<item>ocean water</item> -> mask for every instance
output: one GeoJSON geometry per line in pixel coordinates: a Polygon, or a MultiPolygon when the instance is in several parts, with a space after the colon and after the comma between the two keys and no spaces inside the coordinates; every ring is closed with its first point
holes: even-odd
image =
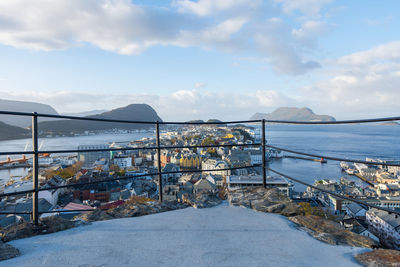
{"type": "MultiPolygon", "coordinates": [[[[400,160],[400,126],[396,125],[362,124],[358,125],[266,125],[266,136],[268,144],[297,151],[306,152],[320,155],[363,160],[367,157],[385,159],[400,160]]],[[[364,186],[366,185],[355,177],[342,172],[339,166],[340,162],[328,160],[328,164],[322,164],[317,162],[285,158],[286,159],[276,160],[271,162],[270,167],[295,178],[299,178],[308,183],[312,183],[316,180],[326,178],[337,180],[341,177],[346,177],[364,186]]],[[[295,190],[304,190],[305,186],[295,183],[295,190]]]]}
{"type": "MultiPolygon", "coordinates": [[[[368,124],[360,125],[266,125],[266,136],[268,144],[299,151],[344,158],[365,160],[366,157],[396,160],[400,160],[400,126],[368,124]]],[[[316,180],[326,178],[338,180],[343,176],[355,181],[361,185],[365,185],[361,181],[340,171],[339,162],[329,160],[327,164],[323,164],[316,162],[285,158],[284,159],[274,160],[269,163],[270,167],[293,177],[301,179],[308,183],[312,183],[316,180]]],[[[115,141],[129,141],[155,135],[152,133],[135,133],[133,134],[107,134],[87,136],[52,138],[40,138],[41,150],[77,149],[78,145],[87,144],[103,144],[115,141]]],[[[11,151],[22,151],[26,148],[31,151],[31,139],[4,141],[0,141],[0,151],[4,152],[11,151]]],[[[8,180],[11,175],[21,176],[26,174],[27,170],[23,169],[16,169],[12,170],[0,170],[0,177],[3,181],[8,180]]],[[[304,186],[295,183],[295,190],[304,190],[304,186]]],[[[3,155],[0,159],[5,159],[3,155]]]]}

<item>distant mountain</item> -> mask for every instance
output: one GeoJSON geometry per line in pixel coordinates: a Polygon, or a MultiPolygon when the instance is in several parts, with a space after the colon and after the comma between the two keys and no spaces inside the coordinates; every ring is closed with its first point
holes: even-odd
{"type": "MultiPolygon", "coordinates": [[[[81,133],[85,131],[97,131],[115,129],[133,130],[138,129],[152,128],[155,125],[141,124],[115,123],[111,122],[90,121],[77,120],[59,120],[55,121],[39,122],[39,129],[42,134],[62,134],[81,133]]],[[[155,110],[150,106],[146,104],[132,104],[125,107],[115,109],[97,115],[85,116],[89,118],[97,118],[121,120],[142,121],[149,121],[154,122],[163,120],[157,115],[155,110]]]]}
{"type": "Polygon", "coordinates": [[[83,117],[88,116],[101,114],[106,112],[110,110],[92,110],[90,111],[83,112],[71,113],[62,113],[62,115],[71,116],[83,117]]]}
{"type": "Polygon", "coordinates": [[[282,107],[277,109],[271,113],[257,113],[252,116],[249,120],[257,120],[261,119],[272,120],[278,120],[299,121],[333,121],[337,120],[334,117],[326,115],[316,115],[311,109],[304,107],[305,108],[286,107],[282,107]]]}
{"type": "MultiPolygon", "coordinates": [[[[32,102],[20,101],[6,100],[0,99],[0,110],[4,111],[25,112],[32,113],[30,112],[44,113],[48,114],[57,115],[57,111],[49,105],[45,104],[38,103],[32,102]]],[[[26,127],[31,126],[32,118],[28,116],[0,115],[0,121],[12,125],[22,127],[26,127]]],[[[41,118],[40,121],[51,120],[53,119],[49,119],[41,118]]]]}
{"type": "Polygon", "coordinates": [[[190,123],[204,123],[204,121],[202,120],[191,120],[186,122],[190,123]]]}
{"type": "Polygon", "coordinates": [[[20,127],[14,126],[1,122],[0,123],[0,140],[5,140],[18,139],[27,138],[31,136],[31,132],[28,130],[20,127]]]}

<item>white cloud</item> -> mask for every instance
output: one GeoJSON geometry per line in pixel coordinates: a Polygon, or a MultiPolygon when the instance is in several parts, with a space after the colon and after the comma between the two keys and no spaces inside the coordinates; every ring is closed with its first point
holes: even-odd
{"type": "Polygon", "coordinates": [[[281,3],[284,11],[289,14],[291,14],[295,11],[300,11],[304,16],[311,17],[318,17],[320,16],[320,12],[323,7],[324,6],[334,1],[332,0],[275,0],[275,2],[281,3]]]}
{"type": "Polygon", "coordinates": [[[400,41],[395,41],[375,47],[366,51],[362,51],[341,57],[333,62],[332,69],[327,72],[332,77],[325,80],[321,80],[303,89],[303,96],[308,99],[311,105],[327,109],[336,110],[340,112],[342,117],[355,118],[362,116],[366,117],[387,116],[398,116],[398,110],[400,110],[400,103],[398,100],[400,97],[400,41]]]}
{"type": "Polygon", "coordinates": [[[193,13],[199,16],[206,16],[221,12],[239,12],[237,11],[243,12],[244,9],[254,9],[261,6],[263,0],[237,0],[233,1],[229,0],[200,0],[196,2],[189,0],[177,0],[173,3],[178,7],[178,11],[182,12],[186,12],[193,13]]]}
{"type": "MultiPolygon", "coordinates": [[[[154,46],[197,47],[257,57],[270,57],[275,70],[288,74],[301,74],[320,65],[307,58],[309,54],[301,49],[307,43],[315,43],[322,30],[323,26],[318,20],[308,21],[299,26],[292,26],[278,17],[283,14],[275,4],[269,1],[255,0],[201,0],[197,1],[181,0],[173,1],[170,6],[162,7],[135,4],[128,0],[34,0],[28,1],[15,0],[11,1],[0,1],[0,43],[15,47],[37,50],[50,50],[63,49],[88,44],[120,54],[134,55],[154,46]]],[[[299,5],[288,4],[285,0],[281,7],[287,11],[303,8],[299,5]]],[[[320,2],[309,2],[309,9],[319,11],[322,5],[320,2]]]]}

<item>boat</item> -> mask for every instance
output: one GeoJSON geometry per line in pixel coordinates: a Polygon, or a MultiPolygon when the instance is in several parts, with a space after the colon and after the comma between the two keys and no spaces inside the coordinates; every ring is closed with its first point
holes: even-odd
{"type": "Polygon", "coordinates": [[[347,162],[341,161],[340,163],[340,167],[341,167],[343,171],[344,169],[344,171],[350,168],[349,164],[347,162]]]}
{"type": "Polygon", "coordinates": [[[356,172],[356,170],[354,169],[349,168],[345,170],[346,173],[350,175],[354,175],[356,172]]]}

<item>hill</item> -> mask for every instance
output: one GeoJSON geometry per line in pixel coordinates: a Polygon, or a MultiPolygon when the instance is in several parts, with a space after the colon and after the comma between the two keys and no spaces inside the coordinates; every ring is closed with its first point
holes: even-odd
{"type": "Polygon", "coordinates": [[[277,109],[271,113],[256,113],[252,116],[251,116],[250,120],[257,120],[261,119],[272,120],[276,120],[299,121],[333,121],[337,120],[333,117],[328,115],[317,115],[309,108],[282,107],[277,109]]]}
{"type": "MultiPolygon", "coordinates": [[[[44,113],[48,114],[57,115],[57,111],[49,105],[33,102],[8,100],[0,99],[0,110],[5,111],[23,112],[27,112],[32,113],[30,112],[44,113]]],[[[32,118],[27,116],[20,116],[0,115],[0,121],[12,125],[20,127],[27,127],[31,126],[32,118]]],[[[42,118],[39,120],[43,121],[48,120],[53,120],[51,119],[46,119],[42,118]]]]}
{"type": "Polygon", "coordinates": [[[19,139],[27,138],[31,136],[31,132],[29,130],[19,127],[7,124],[3,122],[0,122],[0,130],[1,128],[0,135],[0,140],[4,140],[19,139]]]}
{"type": "MultiPolygon", "coordinates": [[[[39,129],[42,134],[62,134],[81,133],[85,131],[98,131],[116,129],[131,130],[151,128],[155,126],[152,125],[144,124],[112,123],[114,122],[87,121],[81,120],[58,120],[56,121],[48,121],[39,123],[39,129]]],[[[150,106],[146,104],[132,104],[125,107],[114,109],[97,115],[85,116],[88,118],[97,118],[121,120],[142,121],[163,121],[157,114],[155,110],[150,106]]]]}

